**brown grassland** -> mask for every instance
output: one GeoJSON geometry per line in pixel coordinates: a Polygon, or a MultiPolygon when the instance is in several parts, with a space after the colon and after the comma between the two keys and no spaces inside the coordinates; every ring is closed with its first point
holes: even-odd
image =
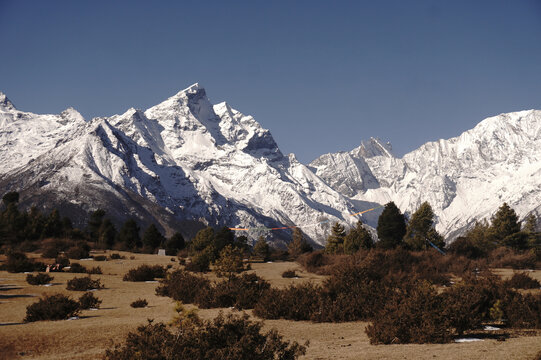
{"type": "MultiPolygon", "coordinates": [[[[83,292],[65,290],[67,281],[83,274],[61,273],[51,273],[54,278],[52,286],[31,286],[26,281],[26,274],[0,271],[0,359],[92,359],[101,358],[107,348],[123,341],[128,333],[149,319],[168,323],[175,314],[172,298],[155,296],[156,282],[126,282],[121,279],[127,271],[143,264],[173,265],[173,270],[180,267],[177,261],[172,262],[171,257],[120,252],[126,259],[102,261],[82,260],[78,262],[88,267],[101,266],[103,275],[91,275],[93,279],[100,279],[105,288],[93,292],[102,302],[100,309],[82,311],[78,320],[42,321],[23,324],[27,306],[37,301],[42,294],[63,293],[77,300],[83,292]],[[135,309],[129,304],[140,298],[148,300],[148,307],[135,309]]],[[[302,344],[309,340],[310,344],[303,359],[519,359],[533,359],[541,350],[541,330],[510,332],[510,337],[503,342],[492,339],[468,343],[388,345],[371,345],[365,332],[366,322],[330,323],[314,323],[302,321],[265,320],[264,329],[276,328],[285,339],[297,341],[302,344]]],[[[272,263],[252,263],[252,270],[276,287],[283,287],[293,283],[309,281],[316,283],[320,282],[326,277],[305,272],[300,265],[292,262],[276,262],[272,263]],[[281,274],[288,269],[294,269],[301,278],[282,278],[281,274]]],[[[213,318],[221,311],[228,312],[232,309],[207,309],[197,311],[201,318],[208,319],[213,318]]],[[[506,279],[514,273],[509,269],[498,269],[494,272],[506,279]]],[[[533,277],[541,281],[541,270],[528,273],[533,277]]],[[[216,279],[211,272],[205,276],[216,279]]]]}

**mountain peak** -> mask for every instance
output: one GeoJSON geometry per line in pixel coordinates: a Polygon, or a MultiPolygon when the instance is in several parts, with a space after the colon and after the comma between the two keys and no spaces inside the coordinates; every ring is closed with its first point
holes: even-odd
{"type": "Polygon", "coordinates": [[[363,140],[358,148],[354,149],[353,152],[360,157],[366,158],[377,157],[375,156],[395,157],[392,153],[392,145],[388,142],[384,144],[381,140],[377,138],[372,137],[368,140],[363,140]]]}
{"type": "Polygon", "coordinates": [[[14,110],[16,109],[12,102],[10,101],[4,93],[0,91],[0,108],[3,108],[9,110],[14,110]]]}
{"type": "Polygon", "coordinates": [[[174,97],[178,97],[183,96],[181,97],[188,96],[202,92],[205,93],[205,90],[203,86],[198,83],[194,83],[188,87],[178,92],[174,97]]]}

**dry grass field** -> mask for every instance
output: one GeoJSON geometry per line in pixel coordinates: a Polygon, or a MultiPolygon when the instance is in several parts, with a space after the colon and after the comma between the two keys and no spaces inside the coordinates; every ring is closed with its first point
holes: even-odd
{"type": "MultiPolygon", "coordinates": [[[[176,261],[172,262],[170,257],[119,252],[127,259],[102,261],[85,260],[77,261],[87,267],[100,266],[104,275],[92,275],[92,278],[99,278],[106,287],[93,293],[103,301],[99,310],[84,310],[78,320],[44,321],[26,324],[22,323],[28,305],[37,301],[42,294],[64,293],[78,299],[82,292],[66,291],[66,282],[72,278],[84,274],[54,273],[53,286],[29,286],[25,280],[27,274],[13,274],[0,271],[0,359],[100,359],[106,348],[123,340],[128,332],[150,319],[167,322],[175,315],[173,299],[155,296],[156,283],[150,282],[145,283],[125,282],[121,279],[127,271],[142,264],[154,264],[180,266],[176,261]],[[148,300],[148,307],[136,309],[130,307],[130,303],[139,298],[148,300]]],[[[533,359],[541,350],[541,331],[529,331],[513,335],[505,341],[487,339],[478,342],[423,345],[371,345],[364,330],[368,323],[362,322],[338,323],[316,323],[281,320],[265,320],[265,329],[276,328],[285,338],[303,343],[307,340],[311,342],[304,359],[506,359],[533,359]]],[[[304,272],[298,264],[289,262],[254,263],[251,268],[260,276],[270,281],[273,286],[282,287],[292,283],[306,281],[321,282],[325,277],[304,272]],[[281,277],[282,272],[293,268],[301,276],[297,279],[285,279],[281,277]]],[[[198,311],[202,318],[211,318],[218,314],[220,308],[198,311]]],[[[498,268],[495,272],[504,277],[510,277],[514,271],[498,268]]],[[[541,281],[541,271],[532,271],[529,275],[541,281]]],[[[233,311],[228,308],[221,311],[233,311]]]]}

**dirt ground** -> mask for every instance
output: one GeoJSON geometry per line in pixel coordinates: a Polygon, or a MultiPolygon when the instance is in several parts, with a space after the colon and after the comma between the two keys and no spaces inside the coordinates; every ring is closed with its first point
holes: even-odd
{"type": "MultiPolygon", "coordinates": [[[[103,301],[99,310],[84,310],[78,320],[46,321],[23,324],[27,306],[37,301],[42,294],[64,293],[78,299],[82,292],[66,291],[66,282],[76,276],[84,274],[54,273],[53,286],[30,286],[25,282],[26,274],[11,274],[0,270],[0,359],[92,359],[101,358],[105,349],[124,340],[127,333],[148,320],[168,322],[175,316],[173,299],[155,296],[156,282],[138,283],[121,281],[127,271],[144,263],[179,266],[178,262],[172,262],[170,257],[119,252],[127,259],[101,262],[90,260],[75,261],[87,267],[100,266],[104,275],[91,275],[94,279],[99,278],[106,288],[95,291],[95,295],[103,301]],[[149,307],[134,310],[129,304],[139,298],[147,299],[149,307]]],[[[366,322],[332,323],[316,323],[281,320],[265,320],[264,329],[275,328],[287,339],[303,343],[309,340],[310,344],[304,359],[518,359],[533,359],[541,350],[541,331],[526,332],[521,336],[512,336],[505,341],[488,340],[474,342],[427,345],[371,345],[365,332],[366,322]]],[[[281,287],[304,281],[321,282],[325,277],[304,272],[298,264],[289,262],[251,264],[254,272],[271,282],[273,286],[281,287]],[[293,268],[301,276],[297,279],[285,279],[281,277],[282,272],[293,268]]],[[[228,309],[208,309],[197,312],[203,318],[212,318],[222,311],[232,311],[228,309]]],[[[497,273],[505,278],[511,276],[514,271],[506,269],[496,269],[497,273]]],[[[541,281],[541,270],[528,272],[533,277],[541,281]]]]}

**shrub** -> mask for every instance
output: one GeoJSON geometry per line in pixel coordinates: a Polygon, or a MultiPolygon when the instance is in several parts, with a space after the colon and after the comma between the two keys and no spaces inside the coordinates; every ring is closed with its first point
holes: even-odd
{"type": "Polygon", "coordinates": [[[515,269],[534,269],[536,266],[537,260],[536,256],[534,252],[527,252],[521,253],[505,247],[500,247],[491,252],[489,257],[490,265],[493,267],[509,267],[515,269]]]}
{"type": "Polygon", "coordinates": [[[117,253],[113,253],[109,255],[112,260],[125,259],[125,256],[121,256],[121,255],[117,253]]]}
{"type": "Polygon", "coordinates": [[[94,294],[90,292],[86,292],[86,293],[82,295],[79,299],[79,309],[84,310],[92,308],[98,308],[102,301],[98,298],[94,296],[94,294]]]}
{"type": "Polygon", "coordinates": [[[235,247],[231,245],[227,245],[221,251],[218,259],[214,263],[214,268],[218,277],[231,277],[234,273],[239,273],[245,270],[245,267],[243,261],[243,250],[239,248],[235,247]]]}
{"type": "Polygon", "coordinates": [[[148,301],[147,303],[146,299],[140,299],[133,301],[130,305],[131,307],[136,308],[143,308],[147,306],[148,305],[148,301]]]}
{"type": "Polygon", "coordinates": [[[524,295],[514,291],[506,294],[502,302],[502,306],[508,326],[515,328],[541,328],[541,296],[528,294],[524,295]]]}
{"type": "Polygon", "coordinates": [[[26,309],[26,316],[23,321],[26,322],[31,322],[45,320],[60,320],[67,319],[78,314],[79,310],[79,305],[77,302],[66,296],[61,294],[55,294],[57,295],[46,296],[38,301],[39,302],[29,305],[26,309]]]}
{"type": "Polygon", "coordinates": [[[480,327],[483,322],[491,319],[491,310],[499,299],[505,298],[506,290],[501,280],[494,278],[479,278],[467,277],[460,283],[455,285],[442,294],[444,306],[443,312],[446,316],[449,322],[449,326],[455,329],[460,336],[466,331],[480,327]]]}
{"type": "Polygon", "coordinates": [[[419,282],[401,289],[390,298],[382,309],[375,316],[372,323],[365,329],[371,344],[422,343],[443,343],[450,340],[451,335],[447,327],[446,317],[442,314],[442,300],[431,286],[426,282],[419,282]]]}
{"type": "Polygon", "coordinates": [[[102,272],[101,267],[97,266],[98,267],[92,267],[91,269],[87,269],[86,272],[86,273],[91,274],[102,274],[102,272]]]}
{"type": "Polygon", "coordinates": [[[517,289],[537,289],[541,287],[541,283],[537,280],[532,278],[527,274],[523,272],[514,273],[511,279],[507,280],[506,283],[508,286],[517,289]]]}
{"type": "Polygon", "coordinates": [[[324,253],[323,250],[320,250],[309,253],[306,253],[301,255],[297,258],[297,262],[303,266],[308,272],[320,274],[328,274],[329,272],[327,268],[333,263],[333,259],[338,256],[332,256],[324,253]]]}
{"type": "Polygon", "coordinates": [[[291,360],[305,354],[306,348],[296,342],[291,343],[283,339],[274,329],[266,333],[261,333],[262,323],[249,321],[248,315],[237,316],[220,314],[216,319],[205,321],[195,321],[183,322],[177,332],[170,332],[164,323],[153,324],[150,320],[147,325],[140,326],[135,333],[129,333],[125,344],[106,351],[105,359],[112,360],[143,359],[191,359],[196,360],[220,358],[225,360],[242,359],[265,360],[277,359],[291,360]]]}
{"type": "Polygon", "coordinates": [[[318,309],[318,304],[317,300],[320,296],[320,287],[310,283],[303,283],[305,284],[292,285],[284,289],[271,289],[265,292],[264,294],[255,305],[253,313],[259,317],[267,319],[277,319],[281,318],[291,320],[310,320],[318,309]]]}
{"type": "Polygon", "coordinates": [[[77,259],[88,258],[89,256],[89,250],[88,245],[84,246],[82,244],[75,246],[69,248],[66,252],[66,256],[70,259],[77,259]]]}
{"type": "Polygon", "coordinates": [[[293,278],[297,277],[295,270],[287,270],[283,272],[282,275],[283,278],[293,278]]]}
{"type": "Polygon", "coordinates": [[[234,307],[238,309],[244,309],[253,308],[261,296],[270,288],[270,284],[266,281],[254,274],[243,274],[240,276],[233,275],[229,280],[216,283],[201,290],[194,300],[201,308],[234,307]]]}
{"type": "Polygon", "coordinates": [[[87,271],[86,267],[78,263],[72,263],[70,266],[69,272],[72,273],[86,273],[87,271]]]}
{"type": "Polygon", "coordinates": [[[60,265],[60,268],[64,268],[65,267],[70,266],[70,262],[68,258],[67,257],[63,255],[59,255],[55,260],[55,263],[60,265]]]}
{"type": "Polygon", "coordinates": [[[372,317],[376,311],[382,307],[391,295],[393,291],[393,284],[381,274],[386,273],[372,264],[365,264],[343,263],[334,268],[332,276],[324,282],[318,312],[313,316],[313,320],[319,321],[332,322],[345,321],[366,320],[372,317]]]}
{"type": "Polygon", "coordinates": [[[211,246],[210,246],[205,249],[193,255],[190,259],[190,263],[187,263],[185,267],[186,270],[194,272],[205,272],[209,271],[211,261],[213,257],[211,246]]]}
{"type": "Polygon", "coordinates": [[[473,240],[467,237],[459,237],[448,246],[448,252],[454,254],[458,256],[463,256],[470,259],[478,259],[487,256],[487,251],[477,243],[473,240]]]}
{"type": "Polygon", "coordinates": [[[95,255],[94,257],[93,255],[93,260],[96,261],[106,261],[107,259],[108,258],[104,255],[95,255]]]}
{"type": "Polygon", "coordinates": [[[57,247],[49,245],[44,248],[43,247],[42,256],[44,258],[56,258],[59,254],[60,252],[57,247]]]}
{"type": "Polygon", "coordinates": [[[67,282],[67,290],[80,291],[86,291],[94,289],[99,289],[103,288],[103,286],[100,281],[99,279],[93,280],[92,280],[90,276],[86,276],[88,277],[84,277],[78,278],[76,277],[72,279],[67,282]]]}
{"type": "Polygon", "coordinates": [[[23,253],[16,252],[12,252],[8,254],[7,259],[5,266],[5,270],[11,273],[16,273],[38,271],[43,271],[46,267],[41,263],[35,262],[27,258],[27,256],[23,253]]]}
{"type": "Polygon", "coordinates": [[[132,269],[128,271],[123,278],[124,281],[130,281],[134,282],[145,281],[151,281],[155,278],[164,278],[166,274],[167,269],[159,265],[150,266],[145,264],[138,267],[139,268],[132,269]]]}
{"type": "Polygon", "coordinates": [[[31,285],[42,285],[50,283],[53,279],[53,277],[52,277],[47,274],[44,273],[40,273],[36,275],[28,274],[26,278],[27,283],[31,285]]]}
{"type": "Polygon", "coordinates": [[[210,286],[210,281],[200,276],[195,276],[184,270],[178,270],[167,275],[165,279],[160,281],[160,285],[156,289],[156,294],[160,296],[168,296],[178,301],[185,303],[194,303],[195,300],[200,291],[204,290],[210,286]]]}

